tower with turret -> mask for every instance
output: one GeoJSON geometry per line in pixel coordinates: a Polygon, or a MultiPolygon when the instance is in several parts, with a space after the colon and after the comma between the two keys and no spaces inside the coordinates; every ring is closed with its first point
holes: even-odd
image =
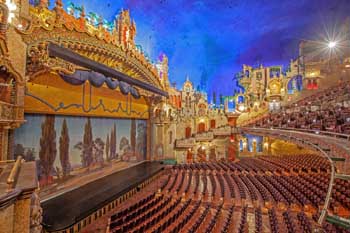
{"type": "Polygon", "coordinates": [[[136,29],[136,25],[134,21],[135,20],[131,20],[129,10],[122,10],[116,18],[115,22],[117,35],[118,35],[118,41],[123,47],[135,46],[136,29]]]}

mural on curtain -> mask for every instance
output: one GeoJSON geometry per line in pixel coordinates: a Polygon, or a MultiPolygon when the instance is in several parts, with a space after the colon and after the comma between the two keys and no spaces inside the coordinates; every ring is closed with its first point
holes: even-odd
{"type": "Polygon", "coordinates": [[[38,170],[38,178],[42,187],[62,185],[77,177],[81,178],[88,174],[99,173],[105,169],[111,169],[112,164],[123,163],[133,163],[145,160],[146,156],[146,120],[102,118],[94,118],[50,115],[28,114],[25,116],[27,123],[15,131],[15,137],[14,156],[23,155],[27,161],[36,161],[38,170]]]}

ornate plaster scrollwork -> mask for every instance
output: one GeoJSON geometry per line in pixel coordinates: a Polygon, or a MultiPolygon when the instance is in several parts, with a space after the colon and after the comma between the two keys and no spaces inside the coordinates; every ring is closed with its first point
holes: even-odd
{"type": "MultiPolygon", "coordinates": [[[[50,58],[42,54],[37,42],[46,43],[53,42],[72,50],[90,59],[111,67],[115,67],[120,71],[125,73],[136,79],[144,81],[162,89],[166,89],[158,67],[162,67],[162,74],[167,73],[167,59],[163,58],[162,63],[156,64],[151,63],[143,52],[137,49],[134,43],[134,38],[136,34],[136,27],[134,22],[130,19],[129,12],[125,10],[121,12],[116,23],[121,25],[115,27],[112,31],[107,30],[100,24],[96,27],[90,23],[83,10],[78,18],[68,12],[64,11],[61,0],[56,0],[54,9],[50,10],[47,6],[47,0],[42,0],[37,8],[30,6],[29,11],[31,20],[29,26],[17,31],[22,35],[24,42],[30,47],[28,54],[27,75],[31,77],[35,76],[43,71],[59,70],[65,73],[73,73],[77,67],[68,64],[61,60],[50,58]],[[126,27],[129,31],[128,39],[121,36],[125,33],[119,34],[120,30],[124,30],[126,27]],[[123,69],[118,68],[122,65],[123,69]]],[[[149,92],[144,94],[150,95],[149,92]]]]}
{"type": "Polygon", "coordinates": [[[32,194],[31,201],[31,208],[30,227],[30,233],[41,233],[42,231],[42,225],[41,227],[42,219],[42,213],[43,213],[42,209],[40,205],[40,199],[38,193],[38,191],[36,191],[32,194]]]}
{"type": "Polygon", "coordinates": [[[6,33],[8,23],[9,11],[9,10],[6,4],[2,2],[0,2],[0,33],[2,34],[6,33]]]}

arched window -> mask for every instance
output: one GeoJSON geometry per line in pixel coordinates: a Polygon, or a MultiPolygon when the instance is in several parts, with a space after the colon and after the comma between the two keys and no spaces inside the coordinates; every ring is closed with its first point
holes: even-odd
{"type": "Polygon", "coordinates": [[[160,109],[156,109],[155,112],[155,117],[160,117],[160,109]]]}
{"type": "Polygon", "coordinates": [[[198,128],[197,133],[201,133],[205,131],[205,123],[201,122],[203,123],[199,123],[198,126],[198,128]]]}
{"type": "Polygon", "coordinates": [[[210,122],[210,127],[211,129],[216,128],[216,123],[215,119],[212,119],[210,122]]]}
{"type": "Polygon", "coordinates": [[[185,132],[185,136],[186,138],[190,138],[191,136],[191,127],[186,127],[185,132]]]}

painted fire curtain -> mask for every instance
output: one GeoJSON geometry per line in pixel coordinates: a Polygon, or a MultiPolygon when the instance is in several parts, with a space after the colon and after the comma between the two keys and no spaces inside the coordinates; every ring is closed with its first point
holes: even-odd
{"type": "Polygon", "coordinates": [[[23,155],[27,161],[37,161],[38,177],[42,187],[58,183],[63,180],[67,180],[76,176],[83,176],[84,174],[109,167],[113,163],[120,160],[126,162],[133,163],[145,160],[146,156],[146,120],[83,117],[51,115],[31,114],[26,114],[25,118],[27,122],[20,128],[15,131],[15,137],[14,156],[23,155]]]}

